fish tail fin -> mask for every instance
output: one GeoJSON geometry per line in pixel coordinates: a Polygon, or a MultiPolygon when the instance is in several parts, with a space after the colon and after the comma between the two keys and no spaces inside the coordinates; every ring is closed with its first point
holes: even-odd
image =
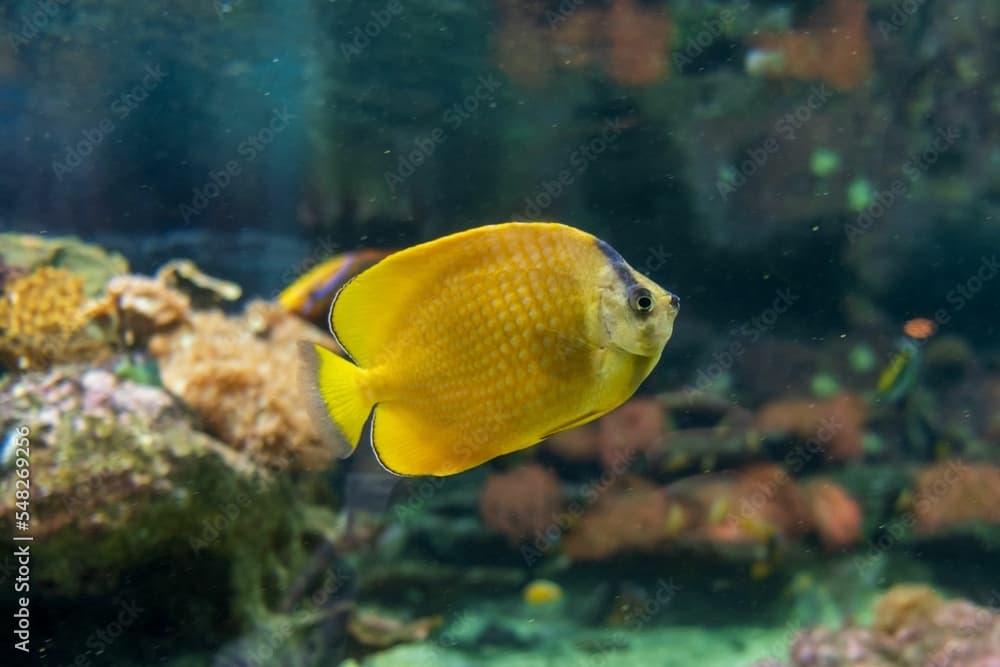
{"type": "Polygon", "coordinates": [[[319,344],[302,341],[298,347],[303,364],[301,379],[304,389],[307,410],[319,430],[322,439],[335,448],[342,459],[349,456],[357,446],[361,438],[362,431],[374,405],[365,396],[360,383],[363,370],[319,344]]]}

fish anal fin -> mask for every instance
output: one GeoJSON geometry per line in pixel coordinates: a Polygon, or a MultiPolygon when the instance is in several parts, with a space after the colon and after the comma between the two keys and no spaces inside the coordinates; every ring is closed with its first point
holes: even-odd
{"type": "Polygon", "coordinates": [[[446,476],[459,473],[479,465],[497,455],[490,450],[480,450],[471,447],[424,419],[414,411],[396,403],[383,403],[376,406],[372,416],[370,436],[373,451],[380,464],[388,471],[401,476],[446,476]]]}
{"type": "Polygon", "coordinates": [[[551,430],[539,439],[544,440],[556,434],[588,423],[606,414],[607,411],[592,410],[581,416],[551,430]]]}

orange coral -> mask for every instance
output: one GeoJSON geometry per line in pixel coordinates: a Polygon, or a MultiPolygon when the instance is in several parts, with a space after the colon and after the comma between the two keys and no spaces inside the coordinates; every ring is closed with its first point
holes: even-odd
{"type": "Polygon", "coordinates": [[[606,469],[627,461],[640,452],[647,453],[663,445],[666,426],[665,407],[655,398],[634,398],[597,421],[555,435],[545,442],[547,448],[568,461],[587,462],[599,459],[606,469]]]}
{"type": "Polygon", "coordinates": [[[973,521],[1000,523],[1000,467],[986,463],[969,463],[957,461],[948,461],[930,466],[919,473],[912,493],[911,507],[917,532],[924,534],[934,533],[973,521]]]}
{"type": "Polygon", "coordinates": [[[88,319],[84,306],[85,299],[83,278],[62,268],[42,267],[9,283],[0,299],[0,366],[22,370],[40,368],[56,362],[89,359],[106,348],[101,341],[86,334],[85,329],[88,319]]]}
{"type": "Polygon", "coordinates": [[[304,406],[296,370],[299,364],[296,342],[300,340],[323,342],[327,339],[318,329],[272,303],[254,302],[248,306],[242,318],[228,318],[219,311],[193,312],[185,325],[153,337],[149,346],[150,352],[158,357],[164,386],[183,399],[198,413],[209,432],[266,465],[282,467],[287,463],[308,467],[327,465],[334,455],[320,440],[304,406]]]}
{"type": "Polygon", "coordinates": [[[535,1],[501,0],[500,5],[502,20],[496,38],[497,57],[500,67],[513,79],[526,86],[539,87],[548,82],[551,72],[558,67],[578,68],[599,65],[611,79],[622,85],[641,86],[656,83],[668,75],[668,54],[673,25],[665,7],[645,5],[634,0],[612,0],[607,10],[589,6],[557,11],[548,10],[543,3],[535,1]]]}
{"type": "Polygon", "coordinates": [[[780,33],[766,33],[751,39],[751,45],[756,49],[747,56],[747,68],[749,72],[770,77],[785,77],[807,80],[821,80],[840,90],[851,90],[863,83],[870,75],[872,59],[867,34],[867,2],[863,0],[825,0],[805,22],[801,29],[780,33]]]}
{"type": "Polygon", "coordinates": [[[717,473],[680,481],[665,489],[639,478],[623,478],[604,492],[595,505],[590,506],[563,542],[564,553],[577,560],[599,560],[619,553],[659,551],[681,544],[711,551],[729,557],[759,557],[761,547],[769,547],[776,538],[795,538],[815,532],[826,549],[840,549],[855,543],[861,536],[862,515],[859,505],[839,486],[825,480],[813,480],[799,487],[779,465],[757,464],[735,473],[717,473]]]}
{"type": "Polygon", "coordinates": [[[165,285],[162,280],[136,275],[126,275],[113,277],[107,284],[104,299],[92,307],[93,313],[112,315],[117,318],[117,324],[120,335],[126,345],[144,344],[155,333],[165,331],[186,321],[191,304],[188,296],[165,285]]]}
{"type": "Polygon", "coordinates": [[[644,6],[633,0],[612,0],[607,17],[607,36],[609,47],[607,70],[610,76],[618,83],[637,86],[652,84],[666,77],[668,70],[667,57],[671,32],[671,24],[665,8],[644,6]]]}
{"type": "Polygon", "coordinates": [[[668,498],[665,490],[640,480],[631,480],[615,489],[609,489],[584,515],[563,542],[563,552],[575,560],[600,560],[618,553],[633,551],[652,551],[663,543],[677,529],[672,523],[671,508],[673,504],[668,498]]]}
{"type": "Polygon", "coordinates": [[[664,408],[656,398],[634,398],[599,420],[597,437],[601,461],[605,468],[609,468],[631,458],[638,452],[644,452],[662,444],[665,426],[664,408]]]}
{"type": "Polygon", "coordinates": [[[490,475],[480,495],[480,513],[483,520],[491,529],[506,536],[512,544],[529,538],[552,525],[561,509],[562,501],[558,479],[551,471],[537,464],[530,464],[509,472],[490,475]]]}
{"type": "Polygon", "coordinates": [[[836,460],[848,460],[860,457],[863,453],[862,439],[865,416],[863,404],[859,398],[850,394],[842,394],[823,401],[801,400],[795,399],[774,401],[764,406],[755,417],[755,427],[765,433],[784,433],[817,444],[826,457],[836,460]]]}
{"type": "Polygon", "coordinates": [[[422,617],[408,622],[379,614],[373,611],[364,610],[353,613],[348,622],[348,633],[361,644],[365,646],[383,648],[399,644],[425,640],[436,627],[442,624],[444,619],[440,616],[422,617]]]}
{"type": "Polygon", "coordinates": [[[587,462],[596,460],[600,456],[601,444],[599,436],[599,422],[594,422],[555,434],[545,441],[544,447],[566,461],[573,462],[587,462]]]}
{"type": "Polygon", "coordinates": [[[862,526],[862,513],[860,505],[840,486],[832,482],[824,480],[812,480],[800,487],[815,529],[824,547],[829,550],[839,550],[857,543],[861,536],[862,526]]]}
{"type": "Polygon", "coordinates": [[[801,497],[793,481],[781,467],[773,464],[760,464],[748,467],[736,475],[722,474],[705,476],[691,483],[688,492],[703,509],[703,519],[691,535],[696,538],[712,542],[731,543],[767,543],[774,535],[792,536],[802,531],[805,513],[801,497]]]}
{"type": "Polygon", "coordinates": [[[926,623],[943,601],[940,595],[926,584],[910,584],[895,586],[875,601],[873,626],[880,634],[891,635],[908,626],[926,623]]]}

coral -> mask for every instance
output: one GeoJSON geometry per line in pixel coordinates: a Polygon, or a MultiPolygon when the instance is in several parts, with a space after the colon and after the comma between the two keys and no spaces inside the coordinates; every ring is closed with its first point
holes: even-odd
{"type": "Polygon", "coordinates": [[[586,512],[562,543],[563,552],[574,560],[602,560],[618,553],[638,551],[652,552],[663,545],[669,534],[671,502],[665,490],[638,479],[620,481],[616,488],[610,489],[586,512]]]}
{"type": "Polygon", "coordinates": [[[29,272],[44,267],[60,268],[82,277],[84,296],[95,297],[100,293],[108,279],[115,275],[127,273],[129,264],[121,254],[107,252],[98,246],[87,244],[74,237],[45,237],[25,234],[3,233],[0,237],[0,253],[6,266],[25,272],[29,272]]]}
{"type": "Polygon", "coordinates": [[[662,489],[643,479],[624,477],[608,488],[593,506],[587,508],[563,544],[565,553],[577,560],[598,560],[623,552],[660,552],[684,547],[734,560],[758,559],[777,539],[784,543],[814,533],[827,550],[842,549],[855,543],[861,536],[862,513],[859,504],[840,487],[828,481],[815,479],[798,486],[782,467],[771,464],[755,464],[737,472],[716,473],[682,480],[662,489]]]}
{"type": "MultiPolygon", "coordinates": [[[[932,590],[924,586],[903,585],[891,589],[876,601],[872,628],[848,627],[839,630],[816,628],[803,631],[792,642],[788,667],[953,667],[994,667],[1000,664],[1000,615],[995,610],[977,606],[965,601],[944,601],[932,590]]],[[[757,667],[781,667],[773,661],[757,663],[757,667]]]]}
{"type": "MultiPolygon", "coordinates": [[[[30,531],[47,557],[39,557],[39,576],[71,589],[85,579],[88,572],[101,571],[101,582],[111,581],[116,573],[171,541],[192,537],[202,526],[200,519],[209,517],[217,508],[215,501],[255,489],[256,468],[250,462],[207,435],[190,429],[183,407],[164,390],[120,379],[106,369],[62,366],[52,371],[25,373],[0,386],[0,401],[6,406],[0,426],[5,434],[17,424],[29,429],[33,523],[30,531]]],[[[14,517],[14,468],[0,472],[0,522],[14,517]]]]}
{"type": "Polygon", "coordinates": [[[186,321],[191,305],[187,296],[165,285],[162,280],[136,275],[125,275],[112,278],[107,284],[104,298],[91,307],[91,313],[97,316],[110,315],[115,318],[119,336],[126,345],[144,345],[154,333],[166,331],[186,321]]]}
{"type": "Polygon", "coordinates": [[[105,287],[103,296],[88,305],[88,316],[109,318],[113,321],[119,337],[126,345],[144,347],[154,334],[168,331],[187,321],[189,313],[193,307],[213,305],[223,301],[236,301],[243,292],[238,285],[205,275],[191,260],[173,260],[162,266],[152,278],[139,275],[122,275],[111,278],[105,287]]]}
{"type": "Polygon", "coordinates": [[[861,537],[863,524],[863,516],[860,504],[840,486],[830,481],[817,479],[804,483],[800,488],[812,525],[817,533],[821,542],[825,548],[832,551],[847,548],[857,543],[861,537]]]}
{"type": "Polygon", "coordinates": [[[870,76],[872,59],[866,31],[868,3],[864,0],[824,0],[814,13],[808,17],[801,29],[780,33],[766,33],[750,39],[753,50],[747,55],[747,69],[750,73],[773,77],[786,77],[798,79],[823,81],[840,90],[854,90],[870,76]]]}
{"type": "Polygon", "coordinates": [[[180,397],[195,410],[210,433],[259,462],[271,467],[324,467],[330,462],[334,452],[322,443],[304,406],[297,371],[299,365],[297,341],[306,340],[328,344],[328,338],[319,330],[272,303],[257,301],[250,304],[242,317],[228,317],[217,311],[191,313],[185,324],[169,332],[154,335],[148,348],[159,360],[164,386],[180,397]]]}
{"type": "Polygon", "coordinates": [[[874,605],[873,629],[884,635],[896,635],[904,628],[921,622],[930,616],[942,603],[942,597],[929,586],[921,584],[895,586],[879,598],[874,605]]]}
{"type": "Polygon", "coordinates": [[[193,261],[185,259],[175,259],[165,264],[157,272],[155,279],[167,287],[171,287],[188,295],[194,302],[196,307],[206,307],[215,305],[222,302],[235,302],[242,296],[242,288],[235,283],[212,277],[201,271],[193,261]]]}
{"type": "Polygon", "coordinates": [[[666,429],[666,419],[665,408],[657,398],[642,397],[633,399],[596,421],[555,435],[546,441],[546,448],[565,460],[573,462],[586,462],[599,460],[606,469],[629,461],[639,453],[649,455],[663,449],[666,429]]]}
{"type": "Polygon", "coordinates": [[[529,464],[506,473],[493,474],[487,479],[480,496],[480,514],[483,520],[491,529],[504,535],[514,544],[531,537],[554,523],[561,509],[562,501],[558,479],[551,471],[537,464],[529,464]]]}
{"type": "Polygon", "coordinates": [[[652,6],[639,3],[635,0],[612,0],[607,16],[608,61],[606,67],[611,78],[620,84],[636,86],[649,85],[661,80],[668,75],[668,56],[672,26],[666,9],[661,6],[652,6]]]}
{"type": "Polygon", "coordinates": [[[609,468],[634,457],[638,452],[648,452],[657,447],[662,446],[665,427],[664,409],[660,402],[654,398],[634,398],[599,420],[597,436],[600,459],[605,468],[609,468]]]}
{"type": "Polygon", "coordinates": [[[693,498],[702,509],[702,519],[690,534],[692,538],[718,544],[765,544],[778,535],[788,538],[797,536],[804,532],[806,512],[801,495],[793,481],[781,467],[770,464],[752,465],[735,475],[723,473],[701,477],[679,487],[675,492],[693,498]]]}
{"type": "Polygon", "coordinates": [[[443,623],[443,618],[439,616],[426,617],[407,622],[379,614],[373,611],[359,611],[351,616],[348,626],[349,634],[362,645],[383,648],[399,644],[424,640],[428,637],[433,629],[443,623]]]}
{"type": "Polygon", "coordinates": [[[908,500],[918,534],[932,534],[955,528],[974,521],[1000,523],[1000,467],[986,463],[969,463],[953,460],[932,465],[920,471],[917,476],[908,500]]]}
{"type": "Polygon", "coordinates": [[[863,453],[863,430],[865,415],[863,404],[859,398],[850,394],[841,394],[825,400],[818,401],[791,399],[774,401],[763,406],[756,416],[755,427],[766,434],[784,434],[801,440],[817,443],[827,459],[848,460],[860,457],[863,453]]]}
{"type": "Polygon", "coordinates": [[[543,442],[543,447],[566,461],[576,463],[593,461],[599,458],[601,447],[601,442],[598,434],[600,421],[597,421],[555,434],[543,442]]]}
{"type": "Polygon", "coordinates": [[[659,3],[641,3],[636,0],[613,0],[606,9],[593,6],[575,7],[570,11],[551,11],[541,2],[506,0],[499,3],[502,20],[496,39],[497,59],[501,68],[513,79],[528,87],[540,87],[549,81],[552,71],[559,67],[573,68],[600,67],[609,78],[618,84],[630,86],[647,86],[662,80],[669,75],[668,55],[674,26],[665,7],[659,3]]]}
{"type": "Polygon", "coordinates": [[[0,255],[0,290],[3,290],[7,284],[23,276],[27,272],[22,269],[7,264],[2,255],[0,255]]]}
{"type": "Polygon", "coordinates": [[[84,284],[82,278],[66,270],[49,267],[41,267],[9,284],[0,301],[0,367],[23,370],[41,368],[56,362],[93,358],[108,349],[102,340],[86,329],[88,320],[84,307],[84,284]]]}

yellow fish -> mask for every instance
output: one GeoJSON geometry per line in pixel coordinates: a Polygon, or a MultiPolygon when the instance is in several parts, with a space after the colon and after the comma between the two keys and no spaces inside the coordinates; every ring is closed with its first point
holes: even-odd
{"type": "Polygon", "coordinates": [[[382,465],[395,474],[444,476],[459,473],[501,455],[525,448],[555,433],[594,420],[625,402],[656,365],[673,329],[680,300],[632,268],[612,247],[588,233],[558,223],[508,223],[472,229],[399,251],[355,277],[336,294],[330,309],[330,329],[348,360],[316,344],[301,343],[309,408],[325,436],[348,457],[365,435],[382,465]]]}
{"type": "Polygon", "coordinates": [[[283,308],[319,325],[329,316],[329,304],[335,293],[350,279],[388,255],[391,251],[380,249],[362,249],[337,255],[317,265],[282,291],[277,300],[283,308]]]}

